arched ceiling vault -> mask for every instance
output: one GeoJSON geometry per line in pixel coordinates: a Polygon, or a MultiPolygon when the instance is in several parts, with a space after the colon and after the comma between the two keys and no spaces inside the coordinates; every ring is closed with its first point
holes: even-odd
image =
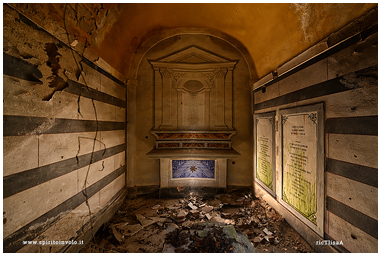
{"type": "Polygon", "coordinates": [[[294,57],[371,9],[376,7],[377,3],[315,3],[299,4],[277,3],[155,3],[83,4],[16,4],[20,10],[39,23],[54,30],[49,23],[49,19],[53,20],[62,27],[66,25],[67,31],[77,36],[79,41],[86,37],[89,46],[94,52],[126,77],[128,77],[131,66],[135,57],[143,43],[166,30],[182,28],[211,29],[226,34],[240,42],[247,50],[255,65],[256,80],[267,74],[294,57]]]}
{"type": "Polygon", "coordinates": [[[127,73],[134,53],[145,40],[165,29],[181,27],[208,28],[216,29],[237,39],[247,48],[255,64],[256,70],[259,78],[267,74],[293,57],[342,27],[378,4],[272,4],[243,3],[235,4],[220,3],[202,4],[176,4],[172,3],[160,4],[141,4],[126,4],[121,6],[120,18],[116,21],[105,36],[103,41],[99,44],[99,48],[105,50],[109,61],[116,64],[123,74],[127,73]],[[120,52],[115,51],[115,47],[109,45],[117,45],[120,52]]]}

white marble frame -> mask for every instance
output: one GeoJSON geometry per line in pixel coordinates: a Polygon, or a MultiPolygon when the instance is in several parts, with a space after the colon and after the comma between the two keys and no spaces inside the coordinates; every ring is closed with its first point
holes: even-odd
{"type": "Polygon", "coordinates": [[[324,222],[325,206],[324,179],[325,175],[324,170],[324,165],[325,161],[324,154],[324,104],[322,103],[312,105],[302,106],[286,109],[279,110],[278,115],[279,144],[278,165],[279,174],[280,178],[277,185],[277,198],[281,205],[282,205],[305,224],[320,236],[324,238],[324,222]],[[316,170],[317,208],[317,225],[315,225],[282,199],[283,193],[283,139],[282,135],[283,133],[282,116],[286,115],[307,113],[310,112],[317,112],[317,127],[316,131],[317,135],[316,164],[316,170]]]}
{"type": "Polygon", "coordinates": [[[276,166],[275,135],[275,119],[276,113],[277,112],[273,111],[272,112],[268,112],[259,114],[254,114],[254,119],[253,117],[254,123],[254,177],[255,181],[269,193],[274,197],[276,196],[276,186],[277,188],[276,179],[276,166]],[[271,126],[272,134],[272,149],[271,147],[272,155],[273,156],[271,162],[272,166],[273,178],[273,190],[272,190],[260,180],[257,177],[257,167],[256,169],[257,163],[257,124],[256,120],[259,118],[265,118],[267,117],[272,117],[273,122],[271,126]]]}
{"type": "Polygon", "coordinates": [[[219,187],[226,188],[227,163],[227,158],[203,158],[181,157],[175,157],[171,158],[160,158],[160,188],[173,187],[219,187]],[[172,160],[215,160],[215,178],[211,179],[212,178],[172,178],[172,160]]]}

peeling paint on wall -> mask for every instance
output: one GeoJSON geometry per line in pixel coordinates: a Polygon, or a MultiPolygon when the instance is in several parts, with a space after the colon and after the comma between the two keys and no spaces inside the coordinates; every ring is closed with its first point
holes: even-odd
{"type": "Polygon", "coordinates": [[[61,91],[67,87],[68,85],[66,81],[62,78],[59,75],[59,71],[61,68],[59,61],[61,54],[58,53],[58,49],[55,43],[46,43],[45,46],[45,50],[48,56],[48,59],[46,63],[47,66],[51,67],[52,72],[52,76],[48,77],[49,80],[50,78],[49,87],[53,88],[53,92],[52,92],[44,97],[43,96],[43,100],[50,100],[53,95],[55,91],[61,91]]]}

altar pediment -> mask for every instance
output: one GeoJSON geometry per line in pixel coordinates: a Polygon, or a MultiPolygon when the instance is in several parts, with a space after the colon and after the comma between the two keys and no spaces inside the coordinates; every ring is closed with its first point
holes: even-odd
{"type": "Polygon", "coordinates": [[[165,57],[154,61],[149,61],[155,70],[161,68],[169,68],[173,70],[178,71],[193,72],[191,71],[200,72],[209,72],[221,68],[225,68],[229,70],[232,70],[237,62],[226,59],[196,47],[194,46],[181,51],[165,57]]]}
{"type": "Polygon", "coordinates": [[[194,46],[191,47],[186,49],[168,56],[161,59],[157,60],[157,62],[176,63],[214,63],[229,62],[231,61],[201,49],[194,46]]]}

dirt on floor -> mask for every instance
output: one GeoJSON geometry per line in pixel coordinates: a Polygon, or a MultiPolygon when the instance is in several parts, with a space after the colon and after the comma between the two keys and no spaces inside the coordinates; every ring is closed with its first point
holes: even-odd
{"type": "MultiPolygon", "coordinates": [[[[192,252],[187,248],[180,248],[175,234],[180,234],[180,231],[186,231],[200,226],[199,224],[204,222],[222,225],[233,226],[238,234],[244,234],[253,245],[257,253],[282,253],[315,252],[309,244],[271,207],[263,200],[241,192],[237,192],[230,194],[220,194],[212,198],[204,198],[192,195],[187,197],[178,199],[170,198],[164,198],[158,199],[148,195],[126,200],[123,206],[119,209],[111,220],[100,228],[91,242],[84,247],[80,252],[89,253],[97,253],[101,252],[110,253],[115,252],[138,253],[157,253],[168,252],[168,246],[173,246],[175,252],[192,252]]],[[[234,246],[212,237],[207,245],[201,242],[207,239],[196,238],[199,246],[196,252],[232,252],[234,246]],[[217,248],[226,243],[227,248],[217,248]]]]}

